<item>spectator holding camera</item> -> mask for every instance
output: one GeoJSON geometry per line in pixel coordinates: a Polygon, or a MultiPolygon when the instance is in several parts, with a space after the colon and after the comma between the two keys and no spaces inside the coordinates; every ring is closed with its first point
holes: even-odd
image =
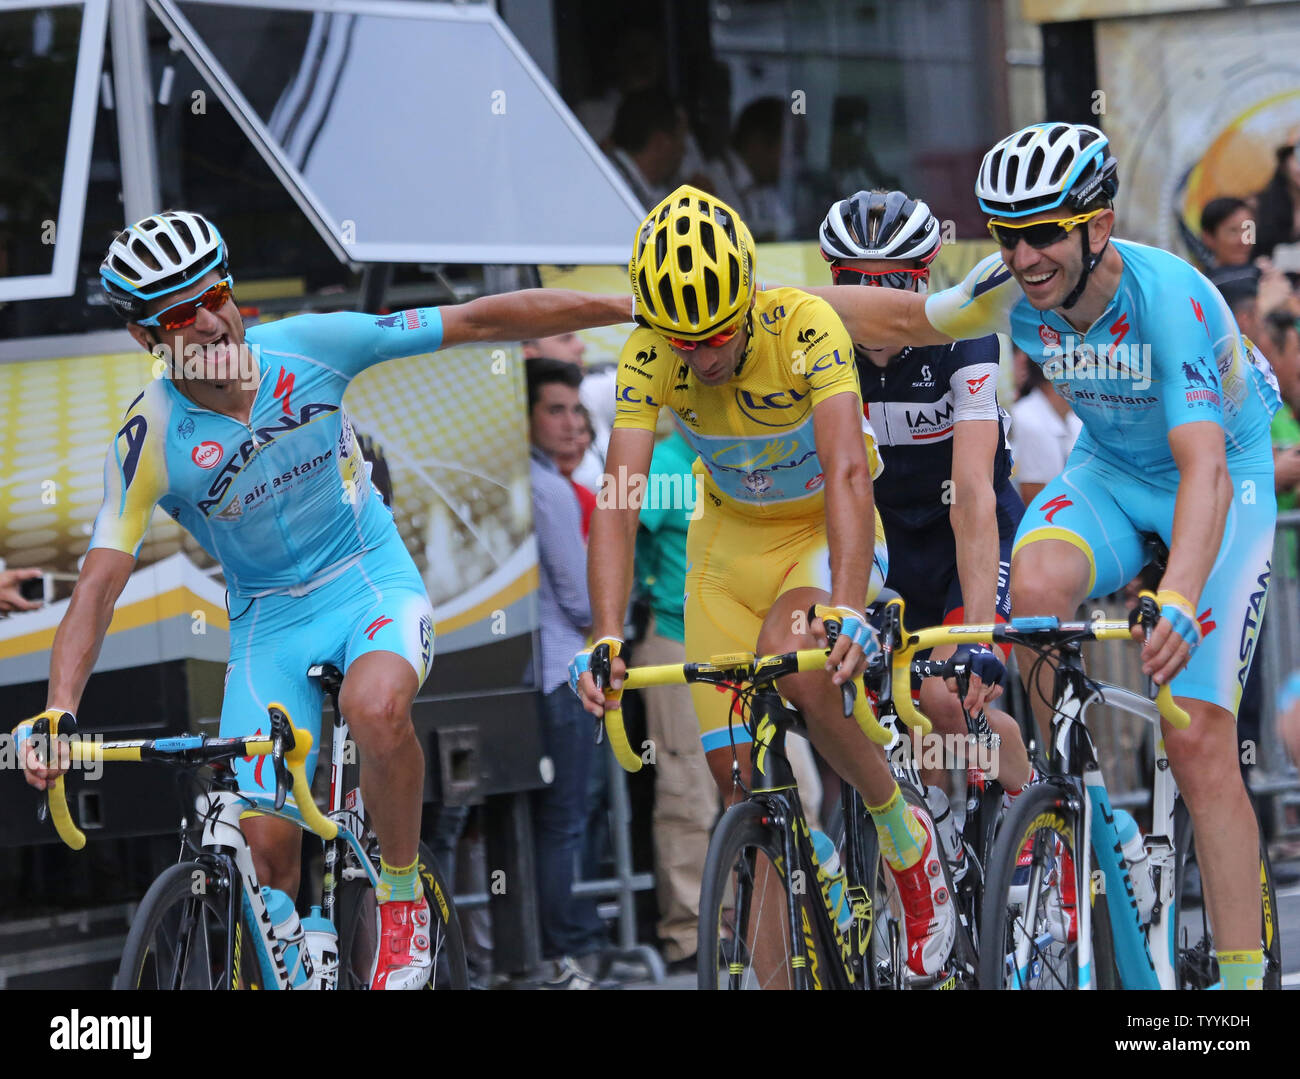
{"type": "Polygon", "coordinates": [[[0,570],[0,614],[38,610],[42,606],[39,587],[23,589],[23,581],[39,581],[43,574],[41,569],[32,567],[22,569],[0,570]],[[30,596],[34,591],[35,597],[30,596]]]}

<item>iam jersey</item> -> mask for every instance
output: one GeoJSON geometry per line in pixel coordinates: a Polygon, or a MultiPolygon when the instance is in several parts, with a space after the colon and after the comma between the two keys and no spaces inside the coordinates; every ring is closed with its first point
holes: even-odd
{"type": "Polygon", "coordinates": [[[250,327],[245,336],[260,368],[260,382],[247,424],[193,404],[168,378],[157,378],[130,406],[105,462],[105,499],[96,518],[91,545],[137,555],[156,504],[179,522],[222,567],[230,594],[244,599],[302,588],[397,535],[392,516],[369,481],[369,472],[341,403],[349,381],[365,368],[388,359],[435,351],[442,345],[442,320],[437,308],[424,308],[377,316],[356,313],[310,314],[250,327]]]}
{"type": "Polygon", "coordinates": [[[1028,301],[998,253],[983,259],[960,284],[927,297],[925,314],[936,329],[955,338],[970,338],[1008,329],[1015,343],[1038,364],[1083,422],[1079,445],[1121,469],[1146,474],[1177,475],[1168,437],[1169,430],[1186,422],[1211,421],[1223,427],[1229,468],[1271,468],[1270,421],[1280,402],[1272,371],[1240,333],[1229,308],[1215,287],[1189,264],[1168,252],[1127,241],[1112,240],[1124,263],[1120,283],[1108,307],[1085,333],[1076,330],[1055,311],[1037,311],[1028,301]]]}
{"type": "Polygon", "coordinates": [[[998,449],[994,458],[993,487],[1000,494],[1009,479],[1011,464],[1006,445],[1004,417],[997,400],[999,345],[995,335],[942,346],[907,348],[882,368],[863,357],[857,361],[865,412],[876,437],[885,469],[875,484],[875,500],[888,527],[894,521],[909,531],[947,520],[952,499],[944,497],[951,485],[954,424],[970,420],[991,420],[999,423],[998,449]]]}
{"type": "MultiPolygon", "coordinates": [[[[749,342],[735,376],[722,386],[708,386],[699,382],[658,333],[642,327],[630,336],[622,352],[617,375],[615,428],[655,429],[660,407],[672,409],[682,433],[698,456],[694,469],[705,476],[705,491],[715,505],[762,517],[814,516],[823,513],[824,477],[816,448],[812,410],[817,404],[843,392],[860,396],[851,342],[838,316],[825,301],[790,287],[757,292],[749,342]]],[[[873,477],[881,470],[874,439],[864,419],[864,435],[873,477]]]]}

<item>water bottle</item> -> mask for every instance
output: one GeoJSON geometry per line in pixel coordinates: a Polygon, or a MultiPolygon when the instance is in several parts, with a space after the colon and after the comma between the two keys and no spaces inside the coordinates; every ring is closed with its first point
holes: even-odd
{"type": "Polygon", "coordinates": [[[322,915],[321,906],[313,906],[310,915],[301,921],[307,949],[311,959],[315,980],[312,988],[331,990],[336,987],[338,968],[338,935],[333,923],[322,915]]]}
{"type": "Polygon", "coordinates": [[[927,788],[925,797],[928,804],[936,832],[941,839],[954,883],[963,878],[967,869],[966,853],[946,793],[936,786],[932,785],[927,788]]]}
{"type": "Polygon", "coordinates": [[[1113,813],[1124,857],[1127,862],[1140,917],[1144,924],[1148,922],[1155,903],[1156,896],[1146,849],[1135,819],[1123,809],[1115,808],[1113,813]]]}
{"type": "Polygon", "coordinates": [[[830,882],[828,892],[830,904],[841,933],[846,932],[853,921],[852,909],[845,894],[845,880],[837,850],[832,840],[822,831],[814,829],[810,832],[815,855],[820,868],[830,882]]]}
{"type": "Polygon", "coordinates": [[[289,987],[294,989],[309,988],[313,973],[310,955],[306,947],[302,924],[292,900],[282,891],[263,886],[261,890],[273,928],[275,939],[281,943],[283,960],[289,976],[289,987]]]}

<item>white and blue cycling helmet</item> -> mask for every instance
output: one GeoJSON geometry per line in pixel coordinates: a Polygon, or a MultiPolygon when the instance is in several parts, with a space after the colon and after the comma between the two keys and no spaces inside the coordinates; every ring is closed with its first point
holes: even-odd
{"type": "Polygon", "coordinates": [[[200,214],[182,211],[167,211],[144,218],[115,236],[100,267],[100,280],[114,309],[127,321],[142,318],[148,301],[186,288],[214,269],[222,277],[228,276],[228,254],[225,242],[217,228],[200,214]]]}
{"type": "Polygon", "coordinates": [[[1074,213],[1099,199],[1113,200],[1118,188],[1117,161],[1108,152],[1108,139],[1099,129],[1087,125],[1052,122],[1032,124],[1002,139],[983,156],[975,189],[982,212],[1004,219],[1021,217],[1062,206],[1074,213]]]}

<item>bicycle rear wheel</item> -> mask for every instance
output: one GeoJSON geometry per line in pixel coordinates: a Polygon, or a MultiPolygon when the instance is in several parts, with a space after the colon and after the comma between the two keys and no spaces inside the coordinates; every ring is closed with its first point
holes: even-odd
{"type": "Polygon", "coordinates": [[[210,864],[193,861],[170,866],[155,880],[141,902],[130,928],[114,985],[118,989],[239,989],[256,987],[262,981],[250,930],[241,914],[231,926],[227,887],[217,883],[210,864]],[[234,964],[227,963],[228,943],[235,954],[234,964]]]}
{"type": "MultiPolygon", "coordinates": [[[[422,842],[418,847],[419,872],[431,915],[431,951],[434,961],[434,971],[425,989],[467,989],[469,985],[464,940],[450,889],[446,885],[430,851],[422,842]]],[[[378,906],[373,889],[365,878],[345,880],[339,885],[337,918],[340,940],[339,989],[359,989],[368,987],[374,962],[375,949],[378,938],[378,906]]],[[[379,864],[376,849],[371,856],[377,872],[379,864]]]]}
{"type": "MultiPolygon", "coordinates": [[[[1201,890],[1201,877],[1196,856],[1195,836],[1189,812],[1180,796],[1175,806],[1174,838],[1176,854],[1175,885],[1175,908],[1177,919],[1175,938],[1177,989],[1206,989],[1219,982],[1219,972],[1207,908],[1201,890]]],[[[1263,989],[1280,990],[1282,977],[1280,932],[1277,920],[1278,907],[1267,849],[1261,834],[1259,879],[1261,892],[1261,947],[1264,959],[1263,989]]]]}
{"type": "Polygon", "coordinates": [[[794,896],[801,924],[796,927],[804,942],[804,978],[797,978],[795,944],[789,915],[790,877],[785,864],[781,834],[773,823],[764,823],[768,808],[757,802],[745,802],[732,806],[722,818],[711,839],[703,873],[699,920],[698,965],[699,989],[777,989],[824,988],[844,980],[833,973],[843,968],[834,942],[825,940],[822,919],[809,913],[810,895],[818,895],[814,875],[806,869],[808,887],[794,896]]]}
{"type": "MultiPolygon", "coordinates": [[[[1077,930],[1077,900],[1090,890],[1090,882],[1080,879],[1079,866],[1089,864],[1080,858],[1076,843],[1082,832],[1082,816],[1077,799],[1059,783],[1049,782],[1024,790],[999,826],[986,876],[980,938],[980,987],[1000,989],[1076,989],[1080,981],[1077,930]]],[[[1109,917],[1103,894],[1092,899],[1092,962],[1097,988],[1114,988],[1116,980],[1109,917]]]]}

